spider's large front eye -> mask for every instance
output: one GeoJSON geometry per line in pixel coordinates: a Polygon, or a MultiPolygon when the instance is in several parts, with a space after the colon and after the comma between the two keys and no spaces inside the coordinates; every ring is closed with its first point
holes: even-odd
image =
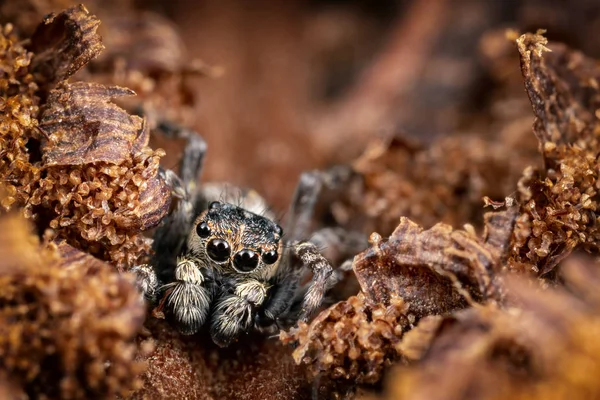
{"type": "Polygon", "coordinates": [[[206,238],[211,235],[211,230],[207,223],[206,222],[202,222],[197,225],[196,230],[197,234],[202,238],[206,238]]]}
{"type": "Polygon", "coordinates": [[[257,267],[259,260],[258,254],[251,250],[245,249],[240,251],[235,255],[234,260],[234,265],[236,269],[241,272],[249,272],[253,270],[257,267]]]}
{"type": "Polygon", "coordinates": [[[276,262],[278,258],[278,254],[276,250],[273,250],[263,253],[262,258],[264,263],[267,264],[272,264],[276,262]]]}
{"type": "Polygon", "coordinates": [[[211,259],[218,262],[223,262],[225,261],[230,257],[231,249],[229,245],[225,240],[219,239],[212,239],[207,245],[207,253],[211,259]]]}

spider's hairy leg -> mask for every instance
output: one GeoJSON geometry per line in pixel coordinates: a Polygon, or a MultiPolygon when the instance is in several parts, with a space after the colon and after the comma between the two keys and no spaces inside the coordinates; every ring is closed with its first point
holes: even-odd
{"type": "Polygon", "coordinates": [[[202,164],[206,150],[206,145],[203,139],[197,134],[189,135],[181,164],[182,178],[178,177],[173,171],[167,170],[163,171],[163,175],[175,196],[179,198],[173,210],[163,221],[155,231],[153,247],[154,255],[153,264],[157,270],[157,274],[165,280],[164,274],[174,270],[176,258],[182,251],[195,216],[196,188],[196,182],[201,172],[202,164]]]}
{"type": "Polygon", "coordinates": [[[348,166],[333,166],[328,171],[309,171],[301,174],[288,211],[285,225],[288,241],[294,242],[308,239],[309,232],[314,232],[316,222],[328,217],[330,210],[330,205],[339,199],[348,197],[355,186],[359,177],[348,166]]]}
{"type": "Polygon", "coordinates": [[[306,242],[301,242],[295,246],[295,251],[298,256],[304,265],[310,269],[313,273],[312,281],[304,296],[301,312],[299,319],[306,322],[311,316],[321,305],[326,291],[332,287],[335,282],[332,278],[333,268],[327,259],[321,255],[317,249],[312,243],[306,242]]]}
{"type": "Polygon", "coordinates": [[[152,266],[148,264],[141,264],[130,269],[129,273],[130,272],[134,274],[136,283],[141,292],[148,301],[154,302],[156,298],[157,291],[159,287],[159,282],[155,272],[152,266]]]}
{"type": "Polygon", "coordinates": [[[196,333],[205,322],[209,312],[212,295],[211,291],[205,286],[208,283],[197,264],[191,259],[184,258],[179,260],[175,269],[175,281],[163,286],[161,289],[164,293],[163,301],[165,314],[169,315],[169,320],[173,321],[177,328],[182,334],[189,335],[196,333]]]}
{"type": "Polygon", "coordinates": [[[211,318],[210,335],[214,342],[221,347],[226,347],[233,341],[243,332],[247,332],[253,323],[253,311],[256,307],[260,307],[265,300],[268,288],[264,283],[253,279],[249,279],[236,285],[234,293],[225,293],[216,301],[216,305],[211,318]]]}
{"type": "Polygon", "coordinates": [[[288,212],[285,231],[288,241],[303,240],[311,229],[311,225],[314,213],[321,194],[323,184],[322,173],[319,171],[309,171],[301,174],[290,205],[288,212]]]}
{"type": "Polygon", "coordinates": [[[308,241],[316,247],[326,259],[330,260],[332,264],[339,265],[351,259],[357,254],[365,250],[369,246],[367,236],[361,232],[347,230],[340,227],[325,227],[315,232],[308,241]]]}

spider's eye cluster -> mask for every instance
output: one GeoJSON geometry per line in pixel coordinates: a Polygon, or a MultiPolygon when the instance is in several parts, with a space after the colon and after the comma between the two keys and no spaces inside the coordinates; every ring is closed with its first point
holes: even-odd
{"type": "Polygon", "coordinates": [[[206,249],[208,256],[213,260],[217,262],[223,262],[228,260],[231,253],[231,249],[229,244],[225,240],[219,239],[213,239],[208,242],[206,249]]]}
{"type": "Polygon", "coordinates": [[[257,253],[249,249],[245,249],[238,252],[234,257],[234,265],[237,270],[241,272],[249,272],[255,269],[258,265],[259,261],[259,257],[257,253]]]}

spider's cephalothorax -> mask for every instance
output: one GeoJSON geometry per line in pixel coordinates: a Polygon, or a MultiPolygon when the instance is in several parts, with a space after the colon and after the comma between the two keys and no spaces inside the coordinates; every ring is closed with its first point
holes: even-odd
{"type": "MultiPolygon", "coordinates": [[[[298,241],[307,228],[318,196],[324,184],[319,173],[303,173],[290,210],[289,233],[284,245],[283,230],[268,211],[263,199],[255,191],[247,191],[236,201],[224,195],[224,185],[206,184],[196,191],[196,184],[206,146],[199,136],[187,134],[188,141],[182,161],[182,179],[170,171],[164,171],[164,178],[180,199],[172,212],[163,222],[154,235],[154,258],[151,266],[143,265],[135,268],[140,288],[151,301],[158,303],[157,309],[183,334],[195,334],[203,325],[208,325],[211,337],[217,345],[226,346],[249,330],[270,331],[274,328],[307,319],[321,305],[325,292],[336,282],[337,277],[330,264],[318,251],[314,243],[298,241]],[[312,279],[305,285],[307,272],[312,273],[312,279]]],[[[343,253],[351,254],[366,244],[359,240],[348,240],[342,232],[331,229],[326,229],[315,236],[321,246],[332,237],[335,244],[348,247],[343,253]]]]}

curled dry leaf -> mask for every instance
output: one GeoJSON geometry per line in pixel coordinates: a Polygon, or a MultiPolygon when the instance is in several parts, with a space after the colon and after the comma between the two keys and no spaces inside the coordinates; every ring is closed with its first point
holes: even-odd
{"type": "Polygon", "coordinates": [[[44,19],[33,34],[29,48],[35,55],[31,67],[37,83],[43,91],[48,91],[56,84],[72,76],[100,53],[104,48],[100,37],[96,32],[100,22],[95,16],[91,15],[83,5],[78,5],[70,8],[58,14],[51,14],[44,19]]]}
{"type": "Polygon", "coordinates": [[[47,166],[81,165],[99,162],[119,164],[128,159],[131,154],[139,152],[148,142],[148,132],[142,118],[130,115],[111,101],[115,97],[136,95],[132,90],[118,87],[108,87],[94,83],[79,82],[71,84],[62,83],[55,89],[51,91],[45,109],[41,112],[40,127],[49,136],[42,141],[43,164],[47,166]]]}
{"type": "Polygon", "coordinates": [[[376,241],[371,248],[355,257],[353,267],[363,291],[370,302],[387,304],[392,295],[400,296],[407,303],[410,313],[419,318],[428,315],[443,314],[467,306],[466,298],[481,300],[495,295],[497,290],[492,279],[497,261],[495,254],[479,239],[471,232],[456,230],[445,224],[437,224],[428,231],[406,218],[401,218],[400,223],[389,239],[376,241]]]}
{"type": "Polygon", "coordinates": [[[551,46],[552,52],[547,51],[547,40],[540,34],[527,34],[520,37],[517,42],[521,58],[521,66],[526,88],[536,116],[534,131],[540,143],[546,168],[543,172],[528,168],[519,183],[518,201],[522,204],[513,239],[513,254],[509,260],[509,267],[514,270],[534,271],[541,275],[551,272],[559,262],[580,246],[596,252],[600,241],[596,211],[598,207],[597,197],[598,177],[597,158],[600,153],[600,141],[597,133],[600,126],[596,113],[600,105],[599,68],[596,62],[561,45],[551,46]]]}
{"type": "Polygon", "coordinates": [[[0,216],[0,284],[3,288],[0,297],[0,337],[4,338],[0,344],[0,368],[12,382],[22,387],[29,397],[46,396],[50,398],[104,398],[116,395],[124,395],[139,385],[138,376],[144,365],[135,360],[136,354],[135,337],[143,323],[145,308],[131,278],[117,273],[112,267],[65,244],[41,246],[36,237],[31,234],[25,221],[13,215],[0,216]]]}

